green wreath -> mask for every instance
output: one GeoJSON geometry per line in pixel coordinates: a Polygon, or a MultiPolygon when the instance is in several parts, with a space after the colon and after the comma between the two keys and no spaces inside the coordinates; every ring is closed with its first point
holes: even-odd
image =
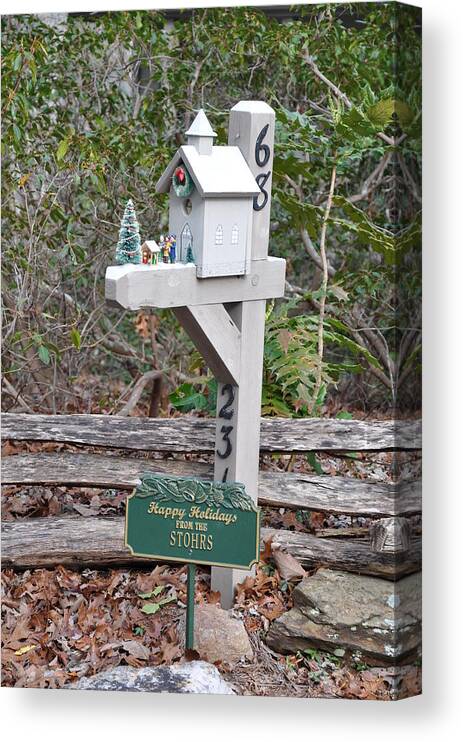
{"type": "Polygon", "coordinates": [[[189,196],[194,191],[194,183],[188,171],[185,166],[181,165],[175,169],[175,171],[172,177],[172,182],[175,193],[178,197],[185,198],[189,196]]]}

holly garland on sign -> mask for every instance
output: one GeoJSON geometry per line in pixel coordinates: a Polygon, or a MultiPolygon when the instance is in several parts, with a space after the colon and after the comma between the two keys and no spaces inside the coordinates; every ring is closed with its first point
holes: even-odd
{"type": "Polygon", "coordinates": [[[139,230],[139,225],[137,220],[133,203],[131,199],[127,202],[121,224],[119,235],[119,240],[116,249],[116,262],[119,264],[128,264],[126,263],[140,264],[142,260],[140,235],[139,230]]]}
{"type": "Polygon", "coordinates": [[[183,165],[178,167],[177,167],[173,175],[172,180],[173,187],[175,192],[178,197],[185,197],[189,196],[192,192],[194,188],[194,184],[192,179],[187,169],[183,165]]]}

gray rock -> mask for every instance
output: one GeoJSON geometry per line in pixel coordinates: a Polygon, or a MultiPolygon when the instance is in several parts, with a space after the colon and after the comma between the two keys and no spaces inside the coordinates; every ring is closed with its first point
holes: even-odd
{"type": "Polygon", "coordinates": [[[202,661],[194,661],[168,666],[162,666],[139,668],[120,666],[99,673],[94,676],[81,678],[78,682],[71,684],[65,687],[77,690],[94,690],[117,691],[171,693],[235,694],[233,688],[225,682],[215,666],[202,661]]]}
{"type": "Polygon", "coordinates": [[[314,575],[303,580],[293,591],[294,607],[271,624],[266,640],[269,646],[279,652],[291,653],[311,647],[318,647],[332,651],[337,648],[387,663],[396,662],[413,653],[419,648],[421,640],[421,574],[409,575],[395,583],[379,578],[320,568],[314,575]]]}
{"type": "MultiPolygon", "coordinates": [[[[202,659],[212,663],[220,661],[233,666],[242,659],[253,659],[253,652],[247,632],[242,621],[231,613],[214,604],[195,605],[195,615],[194,648],[202,659]]],[[[178,628],[179,636],[185,636],[185,619],[183,615],[178,628]]]]}

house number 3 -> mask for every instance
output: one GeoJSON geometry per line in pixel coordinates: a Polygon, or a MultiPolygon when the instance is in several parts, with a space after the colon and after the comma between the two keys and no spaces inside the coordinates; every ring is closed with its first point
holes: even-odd
{"type": "MultiPolygon", "coordinates": [[[[269,146],[263,143],[269,128],[269,123],[263,127],[256,140],[255,149],[255,162],[260,167],[265,167],[269,161],[271,152],[269,146]]],[[[260,173],[256,178],[256,182],[260,190],[260,194],[254,197],[253,202],[253,210],[258,211],[264,209],[267,204],[269,196],[265,188],[265,186],[270,176],[271,172],[270,169],[268,172],[260,173]],[[259,199],[263,196],[262,200],[259,199]]]]}

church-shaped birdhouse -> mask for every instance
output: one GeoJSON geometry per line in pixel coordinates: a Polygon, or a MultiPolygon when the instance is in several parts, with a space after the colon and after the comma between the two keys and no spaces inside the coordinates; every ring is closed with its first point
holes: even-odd
{"type": "Polygon", "coordinates": [[[260,192],[253,174],[238,146],[214,146],[214,140],[216,136],[202,108],[187,131],[188,144],[180,147],[157,183],[156,190],[160,193],[169,193],[169,232],[177,238],[177,262],[195,262],[198,278],[242,275],[250,272],[253,200],[260,192]]]}

